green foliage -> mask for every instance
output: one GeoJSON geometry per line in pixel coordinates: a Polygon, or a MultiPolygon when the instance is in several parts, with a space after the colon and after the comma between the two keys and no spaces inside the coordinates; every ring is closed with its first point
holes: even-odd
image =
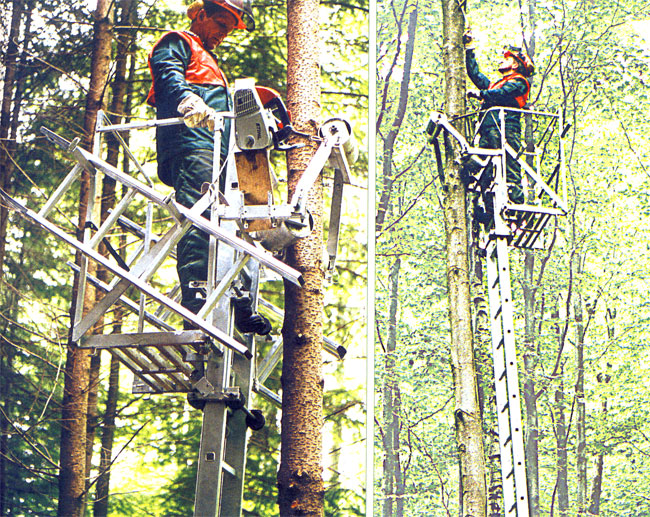
{"type": "MultiPolygon", "coordinates": [[[[647,84],[650,43],[647,39],[647,6],[631,1],[616,5],[605,2],[536,2],[535,65],[532,96],[537,110],[561,111],[572,127],[566,140],[570,212],[547,237],[555,237],[552,253],[536,252],[535,286],[539,282],[535,311],[537,367],[534,377],[539,414],[541,515],[557,514],[557,446],[554,426],[559,416],[554,394],[563,386],[568,435],[570,514],[576,514],[576,345],[578,338],[573,304],[579,293],[585,301],[585,386],[588,475],[587,499],[590,494],[597,454],[606,456],[600,515],[639,515],[647,513],[644,494],[647,489],[648,416],[645,410],[648,349],[645,345],[649,316],[645,293],[648,275],[648,207],[647,84]],[[559,351],[558,334],[567,329],[567,336],[557,372],[553,372],[559,351]],[[600,373],[611,376],[608,385],[597,380],[600,373]],[[618,312],[615,320],[605,320],[608,310],[618,312]],[[614,337],[608,337],[608,321],[614,326],[614,337]],[[557,305],[559,320],[550,316],[557,305]],[[591,318],[586,309],[596,307],[591,318]]],[[[393,179],[387,220],[377,238],[377,328],[380,347],[386,343],[389,299],[389,270],[397,254],[403,259],[399,277],[398,344],[390,377],[401,389],[401,468],[406,484],[405,515],[444,515],[457,513],[457,469],[451,404],[444,404],[453,394],[448,364],[448,329],[443,254],[444,236],[435,180],[435,160],[428,151],[416,160],[424,141],[421,131],[431,108],[442,108],[441,25],[438,2],[417,3],[419,24],[407,112],[394,146],[391,167],[384,169],[382,144],[394,118],[403,60],[403,48],[388,86],[378,138],[378,196],[393,179]],[[415,434],[410,430],[413,423],[439,409],[438,413],[422,423],[415,434]]],[[[470,4],[466,18],[479,42],[478,57],[482,70],[490,77],[501,47],[506,43],[519,43],[522,31],[529,40],[527,5],[497,0],[470,4]]],[[[378,2],[378,102],[382,103],[384,83],[399,40],[393,13],[401,13],[402,2],[378,2]]],[[[387,356],[378,349],[377,378],[376,494],[375,513],[379,514],[384,503],[381,434],[383,430],[381,387],[386,380],[387,356]]],[[[511,261],[519,354],[523,356],[523,252],[513,252],[511,261]]]]}

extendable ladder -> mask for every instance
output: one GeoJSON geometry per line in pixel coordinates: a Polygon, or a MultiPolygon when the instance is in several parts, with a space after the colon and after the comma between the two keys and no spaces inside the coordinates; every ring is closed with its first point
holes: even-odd
{"type": "Polygon", "coordinates": [[[502,482],[503,514],[509,517],[529,517],[528,491],[514,323],[514,311],[509,260],[509,247],[538,248],[543,246],[542,232],[552,218],[567,213],[565,172],[562,139],[569,127],[563,127],[560,115],[524,110],[492,108],[484,112],[469,114],[450,121],[443,113],[433,112],[426,129],[432,143],[437,145],[437,137],[443,130],[459,143],[464,160],[475,160],[479,165],[475,170],[466,190],[474,197],[474,207],[491,216],[482,223],[473,222],[475,246],[482,251],[486,263],[494,378],[502,482]],[[512,148],[505,138],[505,111],[518,111],[527,123],[538,127],[538,136],[531,149],[519,152],[512,148]],[[472,146],[463,134],[473,135],[472,142],[478,142],[482,117],[496,115],[500,123],[501,144],[499,149],[486,149],[472,146]],[[526,201],[522,204],[516,204],[509,200],[506,178],[507,157],[516,161],[522,171],[526,201]],[[481,181],[483,174],[492,174],[491,181],[481,181]]]}
{"type": "MultiPolygon", "coordinates": [[[[251,408],[253,392],[281,407],[281,398],[264,384],[282,357],[282,336],[267,336],[272,342],[269,352],[256,363],[256,343],[252,334],[239,335],[234,326],[230,299],[247,290],[254,303],[277,321],[284,311],[258,296],[261,266],[299,287],[304,282],[300,273],[274,257],[260,242],[265,240],[275,250],[312,231],[307,224],[293,233],[285,227],[306,220],[305,198],[327,164],[334,168],[335,176],[327,251],[333,268],[340,221],[343,184],[351,183],[344,145],[351,134],[351,126],[341,119],[331,119],[321,127],[318,149],[299,183],[299,188],[289,204],[273,205],[271,199],[260,204],[245,205],[234,157],[230,156],[225,169],[226,190],[218,192],[219,156],[216,152],[212,184],[206,186],[203,196],[191,209],[181,206],[172,197],[158,193],[120,135],[121,131],[182,123],[182,118],[114,125],[99,111],[93,154],[43,127],[42,133],[52,142],[64,149],[77,163],[37,213],[0,189],[0,200],[28,220],[35,223],[81,253],[81,266],[71,264],[80,280],[71,338],[78,347],[109,351],[134,373],[133,393],[187,393],[191,405],[202,409],[203,415],[194,508],[194,517],[233,516],[241,515],[247,444],[247,429],[260,429],[264,424],[263,414],[251,408]],[[210,238],[208,279],[203,287],[206,302],[197,315],[181,306],[178,285],[168,291],[161,290],[161,277],[167,279],[174,260],[176,243],[193,226],[205,232],[210,238]],[[86,170],[90,175],[90,194],[82,241],[76,238],[76,228],[64,228],[56,219],[57,205],[86,170]],[[121,171],[99,158],[102,134],[109,132],[117,138],[144,181],[121,171]],[[95,208],[100,176],[104,174],[123,186],[125,192],[104,222],[98,222],[95,208]],[[94,326],[117,304],[138,318],[129,324],[137,331],[118,334],[93,333],[94,326]],[[103,257],[97,249],[101,241],[111,248],[109,239],[116,234],[131,235],[126,258],[112,250],[113,258],[103,257]],[[104,295],[88,312],[83,310],[84,291],[90,284],[104,295]],[[114,277],[108,284],[88,272],[91,261],[105,267],[114,277]],[[249,225],[259,220],[270,220],[271,231],[262,232],[264,237],[254,241],[249,225]],[[194,330],[176,330],[178,319],[171,321],[176,314],[191,324],[194,330]],[[154,231],[154,208],[165,216],[160,231],[154,231]],[[145,218],[143,224],[130,219],[129,212],[145,218]]],[[[323,349],[341,360],[345,354],[345,348],[325,338],[323,349]]],[[[217,123],[214,148],[219,150],[224,118],[235,116],[226,112],[217,123]]]]}

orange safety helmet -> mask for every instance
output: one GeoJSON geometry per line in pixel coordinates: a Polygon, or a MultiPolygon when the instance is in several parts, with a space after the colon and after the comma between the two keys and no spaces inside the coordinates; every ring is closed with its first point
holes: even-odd
{"type": "Polygon", "coordinates": [[[252,11],[251,0],[204,0],[205,3],[209,3],[221,7],[234,15],[237,20],[238,24],[235,28],[238,29],[245,29],[250,32],[255,29],[255,23],[252,11]]]}
{"type": "Polygon", "coordinates": [[[518,70],[523,76],[528,77],[532,76],[534,73],[534,65],[532,61],[526,53],[519,47],[509,46],[504,49],[504,54],[503,54],[505,58],[511,57],[515,59],[519,65],[519,69],[518,70]]]}

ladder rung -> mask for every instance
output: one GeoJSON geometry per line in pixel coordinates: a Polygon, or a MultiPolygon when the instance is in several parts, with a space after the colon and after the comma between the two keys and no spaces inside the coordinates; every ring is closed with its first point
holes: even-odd
{"type": "Polygon", "coordinates": [[[227,472],[233,476],[236,476],[236,471],[234,468],[224,461],[222,461],[222,469],[226,472],[227,472]]]}

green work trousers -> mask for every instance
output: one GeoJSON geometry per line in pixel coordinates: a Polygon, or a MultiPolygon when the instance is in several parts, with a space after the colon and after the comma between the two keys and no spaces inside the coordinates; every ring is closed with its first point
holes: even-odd
{"type": "MultiPolygon", "coordinates": [[[[518,204],[523,204],[525,201],[521,184],[521,167],[517,160],[510,155],[506,153],[506,181],[508,185],[508,193],[511,201],[518,204]]],[[[480,131],[479,147],[489,149],[500,149],[502,144],[500,132],[496,126],[484,126],[480,131]]],[[[520,127],[514,127],[506,123],[505,133],[507,143],[517,152],[521,149],[521,135],[520,127]]],[[[489,167],[481,181],[486,185],[494,180],[492,167],[489,167]]]]}

